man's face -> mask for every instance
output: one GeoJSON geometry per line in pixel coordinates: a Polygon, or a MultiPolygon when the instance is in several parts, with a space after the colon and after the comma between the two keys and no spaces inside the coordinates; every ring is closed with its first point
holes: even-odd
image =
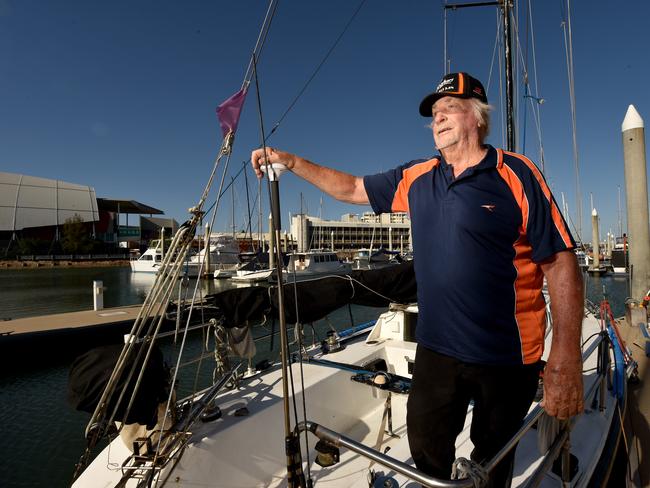
{"type": "Polygon", "coordinates": [[[464,140],[470,141],[478,139],[478,122],[469,100],[460,98],[447,96],[436,101],[432,108],[432,127],[434,139],[437,149],[441,150],[449,148],[464,140]]]}

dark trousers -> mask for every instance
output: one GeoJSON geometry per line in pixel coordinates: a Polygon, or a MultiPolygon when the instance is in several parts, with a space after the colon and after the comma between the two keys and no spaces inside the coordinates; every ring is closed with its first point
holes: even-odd
{"type": "MultiPolygon", "coordinates": [[[[470,400],[474,400],[473,415],[470,436],[475,447],[471,454],[471,459],[482,464],[488,461],[502,448],[520,427],[537,390],[540,364],[511,366],[498,366],[471,364],[437,353],[418,345],[416,355],[412,382],[407,407],[407,423],[409,443],[412,456],[417,468],[424,473],[443,479],[449,479],[455,455],[455,439],[462,430],[470,400]]],[[[501,488],[510,486],[514,461],[514,448],[491,473],[489,487],[501,488]]]]}

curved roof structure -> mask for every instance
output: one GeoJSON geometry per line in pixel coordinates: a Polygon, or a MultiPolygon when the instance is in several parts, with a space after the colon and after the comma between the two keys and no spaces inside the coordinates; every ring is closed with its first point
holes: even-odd
{"type": "Polygon", "coordinates": [[[77,215],[85,222],[99,221],[99,212],[94,188],[87,186],[69,183],[63,181],[29,176],[11,173],[0,172],[0,231],[17,231],[25,228],[60,225],[64,224],[66,220],[77,215]]]}

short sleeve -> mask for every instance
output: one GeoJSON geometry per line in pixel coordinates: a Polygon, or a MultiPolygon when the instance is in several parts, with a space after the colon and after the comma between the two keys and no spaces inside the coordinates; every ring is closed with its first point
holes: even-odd
{"type": "Polygon", "coordinates": [[[554,198],[541,172],[534,166],[524,171],[522,181],[528,204],[528,217],[526,231],[527,238],[532,248],[532,260],[539,263],[559,252],[575,248],[575,242],[554,198]]]}
{"type": "Polygon", "coordinates": [[[399,166],[391,170],[377,174],[364,176],[364,186],[373,210],[376,214],[392,212],[394,199],[404,175],[404,170],[416,164],[426,161],[426,159],[419,159],[399,166]]]}

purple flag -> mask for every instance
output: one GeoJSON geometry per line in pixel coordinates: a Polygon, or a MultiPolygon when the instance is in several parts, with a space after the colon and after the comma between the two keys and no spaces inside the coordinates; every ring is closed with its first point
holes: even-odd
{"type": "Polygon", "coordinates": [[[224,137],[231,131],[236,132],[241,112],[247,92],[247,87],[245,87],[220,104],[217,108],[216,111],[224,137]]]}

